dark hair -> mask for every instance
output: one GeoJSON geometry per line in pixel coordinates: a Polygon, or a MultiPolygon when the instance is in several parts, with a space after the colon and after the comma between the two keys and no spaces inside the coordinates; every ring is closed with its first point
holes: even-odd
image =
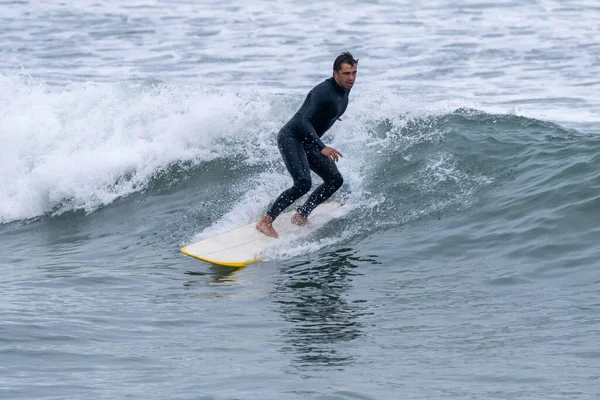
{"type": "Polygon", "coordinates": [[[351,66],[355,66],[353,65],[358,64],[358,59],[354,59],[354,58],[350,52],[342,52],[335,60],[333,66],[333,70],[337,72],[341,69],[341,65],[345,63],[349,64],[351,66]]]}

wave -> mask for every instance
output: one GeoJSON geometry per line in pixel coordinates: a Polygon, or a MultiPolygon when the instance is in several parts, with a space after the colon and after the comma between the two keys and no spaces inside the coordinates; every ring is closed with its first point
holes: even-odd
{"type": "Polygon", "coordinates": [[[149,184],[174,166],[186,167],[225,157],[241,157],[249,163],[269,142],[267,133],[274,129],[271,125],[282,121],[272,121],[270,103],[257,95],[245,95],[199,88],[182,88],[137,84],[86,84],[55,92],[45,86],[20,77],[0,76],[0,129],[3,145],[0,149],[0,167],[3,171],[0,187],[0,222],[31,218],[50,213],[56,214],[77,210],[91,212],[120,198],[147,189],[149,184]]]}
{"type": "MultiPolygon", "coordinates": [[[[303,99],[304,93],[280,94],[235,91],[224,88],[142,84],[85,84],[55,91],[20,77],[0,77],[0,130],[4,145],[0,151],[0,168],[5,171],[0,182],[0,223],[77,211],[89,213],[135,193],[153,194],[197,185],[201,186],[189,208],[211,207],[210,217],[203,229],[203,235],[255,220],[291,181],[276,150],[275,134],[303,99]]],[[[576,201],[591,187],[598,189],[599,143],[595,136],[566,129],[554,123],[511,114],[494,114],[475,109],[419,104],[375,89],[353,96],[347,114],[324,139],[345,154],[339,165],[346,182],[335,198],[347,202],[349,214],[331,228],[341,232],[336,239],[311,238],[296,247],[282,246],[273,256],[288,257],[312,248],[381,230],[464,212],[476,206],[496,214],[538,208],[540,197],[555,206],[576,201]]],[[[598,198],[588,192],[588,200],[593,203],[598,198]]]]}

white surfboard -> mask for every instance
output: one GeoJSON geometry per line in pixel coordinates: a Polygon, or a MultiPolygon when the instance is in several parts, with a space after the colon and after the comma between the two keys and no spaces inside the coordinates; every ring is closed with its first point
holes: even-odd
{"type": "Polygon", "coordinates": [[[273,225],[279,235],[279,239],[271,238],[256,230],[256,222],[233,229],[199,241],[186,246],[181,249],[184,254],[211,263],[225,266],[240,267],[259,261],[267,248],[288,235],[309,233],[337,216],[336,212],[342,204],[338,202],[327,202],[319,205],[311,214],[306,225],[302,227],[291,223],[291,216],[296,212],[293,211],[281,214],[275,221],[273,225]]]}

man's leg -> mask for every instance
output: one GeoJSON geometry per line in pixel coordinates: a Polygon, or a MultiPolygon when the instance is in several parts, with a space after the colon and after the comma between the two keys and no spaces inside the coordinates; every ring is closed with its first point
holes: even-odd
{"type": "Polygon", "coordinates": [[[311,184],[310,168],[305,149],[300,141],[290,132],[280,132],[278,136],[278,147],[288,171],[293,179],[293,186],[282,193],[278,197],[266,213],[268,214],[260,220],[256,227],[260,231],[271,237],[278,237],[277,232],[273,229],[272,224],[279,214],[299,198],[305,194],[310,190],[311,184]]]}
{"type": "Polygon", "coordinates": [[[331,197],[343,184],[343,178],[338,169],[335,163],[326,156],[319,152],[317,148],[314,147],[307,151],[307,156],[310,168],[314,172],[323,179],[324,183],[317,187],[302,206],[297,209],[298,213],[294,215],[292,221],[297,224],[302,225],[305,223],[308,216],[317,206],[331,197]]]}

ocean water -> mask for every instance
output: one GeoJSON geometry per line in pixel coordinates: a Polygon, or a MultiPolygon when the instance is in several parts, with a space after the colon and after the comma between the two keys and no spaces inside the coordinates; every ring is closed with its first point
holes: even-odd
{"type": "Polygon", "coordinates": [[[139,0],[131,1],[0,1],[0,399],[418,399],[596,399],[600,398],[600,100],[600,5],[593,0],[433,0],[429,2],[358,0],[346,2],[139,0]],[[323,138],[345,155],[338,165],[346,181],[334,198],[345,202],[348,212],[315,232],[270,248],[263,261],[240,269],[215,266],[184,256],[178,249],[198,238],[256,220],[291,182],[276,147],[275,135],[314,85],[330,76],[334,57],[347,49],[359,59],[359,72],[346,114],[323,138]]]}

